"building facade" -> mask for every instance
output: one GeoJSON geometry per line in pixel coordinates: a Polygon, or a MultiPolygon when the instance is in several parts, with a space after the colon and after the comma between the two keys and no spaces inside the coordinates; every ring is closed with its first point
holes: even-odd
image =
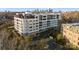
{"type": "Polygon", "coordinates": [[[66,42],[67,46],[71,47],[69,46],[74,45],[75,47],[79,47],[79,23],[72,23],[70,24],[63,24],[62,26],[62,30],[63,36],[66,40],[66,42]]]}
{"type": "Polygon", "coordinates": [[[16,15],[14,17],[14,27],[16,31],[17,29],[18,33],[23,34],[35,33],[33,32],[37,33],[45,30],[48,28],[54,27],[58,27],[59,25],[60,20],[61,22],[61,14],[59,13],[36,13],[27,12],[23,13],[16,13],[16,15]]]}

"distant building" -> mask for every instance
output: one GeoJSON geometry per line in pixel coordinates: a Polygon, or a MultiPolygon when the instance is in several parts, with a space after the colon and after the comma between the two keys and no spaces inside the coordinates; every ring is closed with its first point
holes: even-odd
{"type": "Polygon", "coordinates": [[[66,42],[68,46],[73,45],[77,47],[79,47],[79,23],[72,23],[68,24],[63,24],[62,26],[62,30],[63,36],[66,40],[66,42]]]}
{"type": "Polygon", "coordinates": [[[21,34],[25,34],[34,33],[38,33],[42,31],[44,31],[48,28],[54,27],[58,27],[59,25],[60,20],[61,22],[61,14],[59,13],[48,13],[50,12],[44,13],[36,13],[27,12],[23,13],[16,13],[16,15],[14,17],[14,26],[16,31],[21,34]]]}

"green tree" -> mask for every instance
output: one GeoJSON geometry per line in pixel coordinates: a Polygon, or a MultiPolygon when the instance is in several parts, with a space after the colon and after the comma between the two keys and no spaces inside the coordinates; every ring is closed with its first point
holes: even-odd
{"type": "Polygon", "coordinates": [[[56,39],[57,43],[62,44],[64,44],[64,42],[65,44],[64,39],[61,33],[58,33],[56,39]]]}

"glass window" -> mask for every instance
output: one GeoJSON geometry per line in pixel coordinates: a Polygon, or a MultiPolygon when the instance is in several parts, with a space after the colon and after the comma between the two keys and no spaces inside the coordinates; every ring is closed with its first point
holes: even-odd
{"type": "Polygon", "coordinates": [[[35,29],[38,30],[38,28],[35,29]]]}
{"type": "Polygon", "coordinates": [[[78,39],[79,41],[79,36],[78,39]]]}
{"type": "Polygon", "coordinates": [[[47,16],[42,16],[45,17],[47,16]]]}
{"type": "Polygon", "coordinates": [[[53,15],[52,18],[55,19],[56,19],[56,15],[53,15]]]}
{"type": "Polygon", "coordinates": [[[36,18],[38,18],[37,15],[36,18]]]}
{"type": "Polygon", "coordinates": [[[52,19],[53,17],[53,15],[49,15],[48,14],[47,19],[52,19]]]}
{"type": "Polygon", "coordinates": [[[32,26],[28,27],[31,28],[32,28],[32,26]]]}
{"type": "Polygon", "coordinates": [[[31,29],[30,31],[32,31],[31,29]]]}
{"type": "Polygon", "coordinates": [[[18,19],[17,20],[18,22],[18,19]]]}
{"type": "Polygon", "coordinates": [[[32,25],[31,23],[30,26],[32,25]]]}
{"type": "Polygon", "coordinates": [[[79,46],[79,41],[78,44],[79,46]]]}
{"type": "Polygon", "coordinates": [[[47,19],[42,19],[45,20],[47,19]]]}
{"type": "Polygon", "coordinates": [[[32,22],[32,20],[29,21],[32,22]]]}
{"type": "Polygon", "coordinates": [[[35,22],[35,20],[32,21],[35,22]]]}
{"type": "Polygon", "coordinates": [[[33,30],[35,30],[34,28],[33,30]]]}
{"type": "Polygon", "coordinates": [[[32,24],[35,25],[35,23],[32,24]]]}
{"type": "Polygon", "coordinates": [[[38,21],[37,19],[36,21],[38,21]]]}
{"type": "Polygon", "coordinates": [[[41,16],[40,14],[39,19],[42,20],[42,15],[41,16]]]}
{"type": "Polygon", "coordinates": [[[37,22],[36,24],[38,24],[37,22]]]}
{"type": "Polygon", "coordinates": [[[35,26],[38,27],[38,25],[35,26]]]}
{"type": "Polygon", "coordinates": [[[57,15],[57,19],[59,19],[59,15],[57,15]]]}

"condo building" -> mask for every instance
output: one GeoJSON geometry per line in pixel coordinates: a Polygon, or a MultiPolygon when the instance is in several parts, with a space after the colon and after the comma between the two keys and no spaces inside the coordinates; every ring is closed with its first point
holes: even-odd
{"type": "Polygon", "coordinates": [[[69,24],[62,24],[62,30],[63,36],[66,40],[67,47],[68,45],[70,47],[72,45],[76,47],[79,47],[79,23],[71,23],[69,24]]]}
{"type": "Polygon", "coordinates": [[[24,34],[37,33],[47,30],[49,28],[54,27],[58,27],[60,25],[61,19],[61,14],[59,13],[48,12],[42,13],[35,13],[29,12],[25,12],[23,13],[16,13],[16,15],[14,17],[14,27],[16,31],[20,34],[24,34]]]}

